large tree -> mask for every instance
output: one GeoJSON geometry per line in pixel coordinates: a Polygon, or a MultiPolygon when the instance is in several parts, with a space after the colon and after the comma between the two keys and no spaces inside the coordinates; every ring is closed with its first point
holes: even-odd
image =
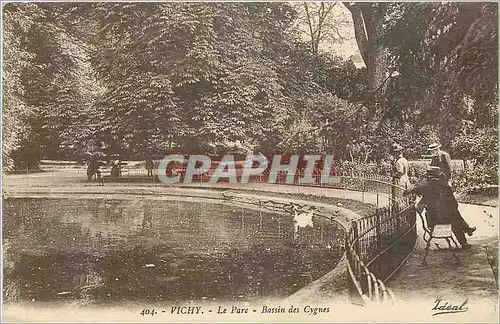
{"type": "Polygon", "coordinates": [[[391,88],[388,94],[388,117],[412,123],[418,129],[426,125],[434,125],[438,127],[443,144],[450,147],[454,137],[463,131],[470,121],[474,128],[493,127],[497,126],[498,48],[497,22],[498,14],[498,6],[494,3],[479,3],[405,3],[398,6],[398,19],[394,19],[385,38],[385,43],[396,58],[395,68],[399,73],[399,77],[391,79],[391,88]]]}
{"type": "MultiPolygon", "coordinates": [[[[310,97],[317,98],[330,92],[324,86],[328,76],[317,66],[318,62],[329,69],[343,64],[321,58],[307,50],[295,36],[291,27],[296,12],[286,3],[229,3],[156,4],[102,5],[98,8],[104,15],[98,18],[102,46],[97,51],[94,66],[107,89],[102,101],[106,127],[101,127],[102,132],[122,139],[139,150],[144,150],[144,144],[155,146],[168,142],[190,151],[205,151],[215,146],[222,150],[226,144],[237,141],[263,151],[292,150],[311,144],[310,139],[291,143],[282,141],[289,137],[290,124],[310,124],[314,120],[311,106],[332,107],[328,102],[310,104],[310,97]]],[[[345,87],[342,97],[349,97],[345,87]]],[[[348,84],[347,80],[337,80],[341,83],[348,84]]]]}
{"type": "Polygon", "coordinates": [[[40,16],[41,12],[37,6],[33,4],[20,7],[10,4],[3,6],[3,53],[4,57],[2,75],[3,102],[2,113],[2,144],[3,168],[10,169],[14,167],[14,162],[12,158],[11,153],[20,147],[21,141],[27,131],[27,126],[25,122],[28,112],[28,107],[25,98],[25,91],[21,77],[24,71],[30,68],[33,60],[33,54],[27,51],[24,41],[32,27],[40,16]]]}
{"type": "Polygon", "coordinates": [[[385,33],[385,23],[388,18],[387,16],[390,3],[345,2],[344,4],[351,13],[354,27],[356,41],[360,52],[368,71],[368,92],[366,98],[370,103],[372,110],[376,108],[376,103],[382,99],[385,92],[387,80],[391,73],[389,70],[390,64],[390,54],[383,42],[383,38],[385,33]]]}
{"type": "MultiPolygon", "coordinates": [[[[380,107],[376,119],[383,122],[375,124],[378,129],[372,129],[373,137],[387,121],[395,122],[400,128],[416,134],[434,128],[425,141],[441,140],[446,149],[452,149],[452,143],[455,136],[472,132],[463,127],[471,122],[474,128],[496,128],[498,54],[497,21],[497,4],[491,3],[343,3],[351,12],[358,45],[368,69],[368,87],[374,101],[368,100],[366,105],[371,108],[380,107]]],[[[420,154],[425,153],[425,143],[421,149],[420,154]]]]}
{"type": "Polygon", "coordinates": [[[296,27],[306,40],[313,54],[318,54],[321,45],[326,42],[335,42],[342,38],[338,28],[337,21],[334,20],[332,11],[337,4],[336,2],[304,2],[300,3],[296,3],[294,7],[297,11],[296,27]]]}
{"type": "Polygon", "coordinates": [[[7,4],[4,8],[4,48],[5,52],[4,71],[4,106],[3,126],[8,139],[5,144],[8,148],[4,156],[8,162],[11,157],[18,166],[35,166],[41,158],[56,155],[62,141],[60,134],[71,124],[70,118],[71,112],[77,110],[87,99],[80,96],[82,88],[78,81],[81,70],[79,66],[83,58],[76,43],[57,24],[57,12],[37,4],[7,4]]]}

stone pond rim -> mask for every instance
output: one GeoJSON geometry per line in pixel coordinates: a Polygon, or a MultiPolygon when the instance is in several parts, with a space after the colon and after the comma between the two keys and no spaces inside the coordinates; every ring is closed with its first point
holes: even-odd
{"type": "MultiPolygon", "coordinates": [[[[115,199],[122,200],[146,198],[149,200],[177,200],[192,201],[195,199],[199,202],[208,201],[219,203],[230,200],[234,203],[244,205],[255,208],[267,208],[261,204],[272,204],[271,210],[278,211],[280,205],[286,206],[292,203],[301,206],[314,206],[318,214],[330,218],[346,231],[351,221],[360,217],[358,214],[350,210],[329,204],[292,198],[285,198],[273,196],[266,196],[261,194],[243,193],[239,193],[237,189],[223,192],[197,188],[193,189],[177,188],[161,193],[144,188],[126,188],[125,192],[115,187],[112,193],[109,192],[110,187],[105,188],[81,188],[86,190],[78,190],[79,188],[70,188],[66,187],[46,190],[46,188],[17,188],[7,193],[7,198],[56,198],[91,199],[115,199]]],[[[345,251],[337,265],[326,274],[298,291],[289,296],[309,296],[311,299],[315,293],[313,291],[333,281],[345,283],[345,277],[340,280],[336,280],[332,277],[345,276],[345,251]]],[[[338,287],[345,294],[345,287],[338,287]]]]}

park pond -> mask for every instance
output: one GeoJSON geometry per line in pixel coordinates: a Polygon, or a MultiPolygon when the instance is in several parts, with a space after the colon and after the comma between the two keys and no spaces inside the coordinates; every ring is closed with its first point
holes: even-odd
{"type": "Polygon", "coordinates": [[[3,201],[4,297],[6,301],[33,301],[82,300],[98,304],[121,301],[253,300],[265,297],[286,297],[335,268],[343,253],[342,246],[344,231],[339,224],[326,218],[314,217],[308,227],[296,228],[292,214],[219,202],[201,202],[194,199],[161,200],[149,199],[79,199],[73,198],[8,198],[3,201]]]}

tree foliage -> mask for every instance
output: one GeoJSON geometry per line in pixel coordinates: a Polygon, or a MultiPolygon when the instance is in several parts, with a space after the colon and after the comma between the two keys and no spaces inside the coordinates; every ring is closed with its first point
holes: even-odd
{"type": "Polygon", "coordinates": [[[27,130],[26,118],[29,111],[25,98],[25,90],[23,86],[22,77],[23,71],[31,68],[33,57],[32,53],[28,52],[25,47],[24,40],[41,13],[36,5],[27,5],[19,8],[11,5],[5,5],[3,9],[4,28],[3,31],[3,54],[6,59],[3,63],[2,78],[2,94],[3,98],[2,121],[2,144],[3,168],[12,168],[14,162],[11,156],[11,152],[19,148],[27,130]]]}
{"type": "Polygon", "coordinates": [[[88,87],[88,71],[85,67],[87,57],[80,44],[72,38],[66,29],[60,27],[59,11],[44,4],[9,4],[4,7],[4,24],[5,28],[4,39],[5,61],[3,73],[4,83],[4,133],[13,139],[4,142],[4,155],[8,162],[11,157],[18,167],[34,167],[42,157],[58,155],[66,132],[73,124],[81,109],[88,105],[92,87],[88,87]]]}
{"type": "Polygon", "coordinates": [[[330,3],[205,3],[147,2],[105,3],[11,3],[4,6],[3,135],[4,167],[34,165],[42,158],[74,158],[87,151],[102,150],[132,158],[177,151],[192,153],[215,153],[234,150],[235,146],[265,153],[304,153],[333,152],[338,158],[361,162],[386,159],[393,141],[402,143],[409,158],[422,156],[429,141],[439,139],[452,155],[461,158],[477,158],[478,164],[493,165],[492,151],[497,129],[497,4],[490,3],[344,3],[352,16],[358,46],[367,68],[356,68],[355,64],[318,49],[327,36],[340,36],[330,9],[341,5],[330,3]],[[309,30],[308,38],[302,38],[296,24],[301,21],[309,30]]]}
{"type": "Polygon", "coordinates": [[[417,126],[434,125],[438,127],[443,143],[450,147],[454,137],[461,132],[465,121],[470,121],[478,128],[495,127],[497,123],[496,112],[497,107],[498,41],[497,29],[498,11],[497,3],[400,3],[393,9],[396,17],[384,40],[396,59],[396,70],[400,73],[397,78],[392,79],[391,90],[388,96],[389,107],[388,115],[401,120],[405,120],[417,126]]]}
{"type": "MultiPolygon", "coordinates": [[[[370,139],[384,133],[375,143],[361,139],[376,152],[376,143],[380,143],[388,136],[405,144],[409,157],[416,157],[424,153],[426,145],[431,141],[439,140],[456,158],[471,158],[470,153],[463,149],[472,142],[479,140],[480,134],[489,133],[496,142],[498,94],[498,5],[494,3],[356,3],[346,2],[346,6],[352,14],[357,42],[368,69],[368,89],[373,90],[375,84],[371,70],[380,72],[380,80],[386,83],[381,87],[383,96],[376,97],[378,115],[374,119],[380,121],[365,133],[370,139]],[[370,59],[370,55],[377,56],[382,49],[387,60],[370,59]],[[389,133],[384,131],[388,124],[393,124],[389,133]]],[[[494,148],[488,144],[490,151],[494,148]]]]}

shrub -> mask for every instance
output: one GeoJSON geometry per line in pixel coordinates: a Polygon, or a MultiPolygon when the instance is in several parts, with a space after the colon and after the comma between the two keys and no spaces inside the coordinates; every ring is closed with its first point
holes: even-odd
{"type": "Polygon", "coordinates": [[[350,175],[351,174],[357,174],[368,175],[379,174],[380,167],[374,162],[362,163],[343,160],[335,161],[335,171],[340,174],[350,175]]]}
{"type": "Polygon", "coordinates": [[[467,191],[475,189],[487,188],[498,184],[498,177],[496,168],[488,167],[484,165],[479,164],[472,169],[454,173],[453,180],[453,185],[457,191],[467,191]]]}

